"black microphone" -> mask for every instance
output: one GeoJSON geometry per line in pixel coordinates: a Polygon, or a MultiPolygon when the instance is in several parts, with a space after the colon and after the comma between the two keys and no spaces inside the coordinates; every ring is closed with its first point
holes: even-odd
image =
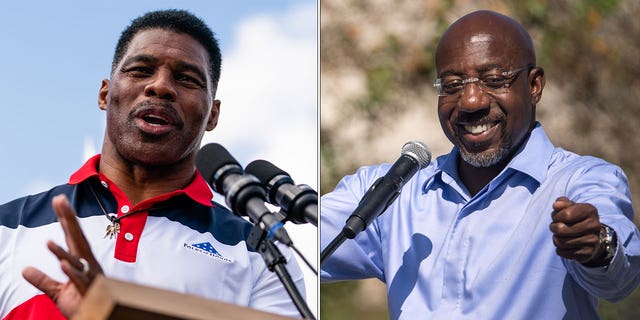
{"type": "Polygon", "coordinates": [[[362,231],[377,217],[384,212],[389,205],[397,198],[403,185],[420,169],[425,167],[431,162],[431,152],[424,142],[412,141],[407,143],[403,146],[400,158],[395,162],[385,176],[378,178],[364,195],[357,207],[348,219],[342,231],[347,238],[353,239],[355,235],[362,231]]]}
{"type": "Polygon", "coordinates": [[[198,170],[216,192],[225,195],[227,204],[235,214],[242,216],[248,216],[253,222],[258,224],[263,230],[268,232],[268,237],[273,237],[282,243],[291,246],[291,240],[283,227],[283,223],[276,218],[265,205],[266,193],[259,180],[251,175],[245,174],[238,162],[234,159],[224,147],[216,143],[206,145],[199,150],[196,156],[196,166],[198,170]]]}
{"type": "Polygon", "coordinates": [[[269,203],[280,206],[285,215],[287,220],[297,224],[310,223],[317,227],[317,205],[318,201],[317,192],[307,185],[294,185],[294,181],[289,174],[266,160],[256,160],[247,165],[245,170],[247,173],[255,176],[261,181],[267,192],[267,199],[269,203]]]}

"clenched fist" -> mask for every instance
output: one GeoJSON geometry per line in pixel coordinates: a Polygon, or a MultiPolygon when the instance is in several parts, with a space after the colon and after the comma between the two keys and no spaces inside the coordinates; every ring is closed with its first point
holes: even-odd
{"type": "Polygon", "coordinates": [[[600,223],[597,210],[593,205],[586,203],[576,203],[570,200],[566,197],[560,197],[553,203],[552,222],[549,227],[553,234],[553,242],[556,247],[557,254],[562,257],[575,260],[583,264],[591,265],[594,262],[600,262],[605,254],[604,249],[600,244],[600,235],[602,226],[600,223]]]}

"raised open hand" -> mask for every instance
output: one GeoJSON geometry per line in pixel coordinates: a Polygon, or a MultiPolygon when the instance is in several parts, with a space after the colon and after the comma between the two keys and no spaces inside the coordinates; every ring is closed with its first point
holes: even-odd
{"type": "Polygon", "coordinates": [[[52,241],[47,241],[47,247],[60,261],[61,270],[70,278],[67,282],[59,282],[34,267],[28,267],[23,270],[23,277],[29,282],[51,298],[66,317],[72,316],[78,308],[86,291],[96,276],[103,273],[101,268],[94,256],[77,220],[75,211],[70,205],[65,195],[58,195],[52,199],[53,208],[64,232],[68,251],[59,246],[52,241]]]}

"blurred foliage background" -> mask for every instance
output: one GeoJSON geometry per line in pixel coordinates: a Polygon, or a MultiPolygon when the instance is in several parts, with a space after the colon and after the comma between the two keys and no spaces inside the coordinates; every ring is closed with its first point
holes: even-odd
{"type": "MultiPolygon", "coordinates": [[[[440,35],[454,21],[465,14],[480,9],[490,9],[510,16],[521,22],[530,33],[536,46],[538,65],[545,69],[547,81],[542,100],[537,106],[537,117],[543,124],[554,144],[580,154],[600,157],[623,168],[629,179],[636,212],[640,209],[640,138],[636,138],[640,124],[640,0],[533,0],[511,1],[427,0],[321,0],[321,14],[321,134],[321,194],[331,191],[342,176],[353,173],[360,166],[383,162],[393,162],[398,157],[402,144],[411,140],[422,140],[430,146],[435,157],[449,152],[452,146],[442,133],[436,114],[437,97],[431,85],[435,77],[434,52],[440,35]]],[[[331,320],[352,319],[387,319],[385,285],[376,280],[321,284],[321,319],[331,320]]],[[[601,302],[600,314],[603,319],[640,319],[640,289],[620,303],[601,302]]]]}

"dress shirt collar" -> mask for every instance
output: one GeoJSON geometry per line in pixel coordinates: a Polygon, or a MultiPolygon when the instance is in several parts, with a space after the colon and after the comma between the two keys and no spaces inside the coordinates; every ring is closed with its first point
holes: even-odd
{"type": "MultiPolygon", "coordinates": [[[[536,121],[536,124],[526,141],[517,152],[515,156],[505,168],[494,180],[498,179],[508,171],[513,170],[521,172],[541,183],[545,180],[554,150],[554,147],[545,132],[540,123],[536,121]]],[[[436,160],[433,176],[424,183],[423,191],[427,192],[436,179],[440,179],[444,183],[450,185],[456,181],[459,181],[457,170],[457,161],[459,150],[455,146],[450,153],[439,157],[436,160]]]]}

